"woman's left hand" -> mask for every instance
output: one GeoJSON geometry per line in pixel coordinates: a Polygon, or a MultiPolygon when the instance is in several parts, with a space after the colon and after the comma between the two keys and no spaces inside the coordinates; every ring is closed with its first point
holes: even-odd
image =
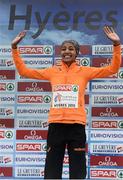
{"type": "Polygon", "coordinates": [[[119,37],[112,27],[106,26],[105,25],[103,29],[104,31],[104,32],[111,41],[113,41],[114,46],[115,45],[119,45],[120,43],[120,38],[119,37]]]}

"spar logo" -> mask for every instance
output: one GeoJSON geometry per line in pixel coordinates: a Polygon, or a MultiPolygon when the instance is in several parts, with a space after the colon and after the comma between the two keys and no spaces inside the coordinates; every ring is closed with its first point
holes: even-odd
{"type": "Polygon", "coordinates": [[[80,60],[80,65],[85,66],[89,66],[90,64],[90,58],[86,57],[85,57],[81,59],[80,60]]]}
{"type": "Polygon", "coordinates": [[[121,71],[118,73],[118,77],[121,79],[123,79],[123,71],[121,71]]]}
{"type": "Polygon", "coordinates": [[[50,103],[51,101],[51,97],[48,95],[44,96],[44,99],[43,99],[45,103],[50,103]]]}
{"type": "Polygon", "coordinates": [[[119,170],[117,173],[118,178],[123,178],[123,170],[119,170]]]}
{"type": "Polygon", "coordinates": [[[80,58],[78,59],[77,57],[76,63],[80,66],[90,66],[90,58],[88,57],[82,57],[84,58],[80,58]]]}
{"type": "Polygon", "coordinates": [[[46,143],[42,144],[42,149],[43,151],[47,151],[47,147],[48,148],[46,143]]]}
{"type": "Polygon", "coordinates": [[[77,92],[78,91],[78,87],[79,86],[75,85],[73,87],[73,92],[77,92]]]}
{"type": "MultiPolygon", "coordinates": [[[[100,128],[98,129],[103,128],[108,128],[106,129],[110,128],[114,128],[112,129],[117,128],[118,128],[118,121],[114,121],[108,120],[110,121],[106,120],[108,121],[104,120],[106,121],[102,120],[104,121],[92,121],[91,124],[92,128],[98,128],[96,129],[100,128]]],[[[122,122],[121,125],[122,126],[123,126],[122,122]]]]}
{"type": "Polygon", "coordinates": [[[51,55],[53,52],[53,48],[50,46],[45,46],[44,49],[44,53],[48,55],[49,53],[51,55]]]}
{"type": "Polygon", "coordinates": [[[123,128],[123,121],[120,121],[118,124],[119,128],[123,128]]]}
{"type": "MultiPolygon", "coordinates": [[[[90,58],[88,57],[84,57],[80,58],[77,58],[76,60],[76,64],[80,66],[90,66],[90,58]]],[[[55,65],[57,66],[61,66],[61,58],[57,58],[59,57],[55,58],[55,65]]]]}
{"type": "Polygon", "coordinates": [[[12,83],[8,83],[6,86],[7,90],[9,91],[13,91],[15,87],[16,86],[12,83]]]}
{"type": "Polygon", "coordinates": [[[7,139],[11,139],[13,136],[13,132],[11,131],[7,131],[5,132],[5,136],[7,139]]]}
{"type": "Polygon", "coordinates": [[[19,95],[18,98],[18,103],[43,103],[43,96],[38,96],[34,95],[32,96],[26,95],[28,96],[24,95],[19,95]]]}
{"type": "Polygon", "coordinates": [[[37,152],[41,152],[41,143],[17,143],[16,146],[16,151],[25,151],[32,152],[30,151],[37,152]]]}
{"type": "Polygon", "coordinates": [[[41,103],[45,102],[46,103],[50,103],[51,101],[51,97],[48,95],[42,96],[44,95],[37,96],[39,95],[32,95],[34,96],[30,95],[19,95],[18,98],[18,103],[41,103]]]}
{"type": "Polygon", "coordinates": [[[19,50],[20,54],[29,54],[27,55],[32,54],[43,54],[43,47],[41,46],[21,46],[23,47],[19,47],[19,50]]]}
{"type": "MultiPolygon", "coordinates": [[[[53,91],[72,91],[72,85],[55,85],[57,86],[53,86],[53,91]]],[[[76,87],[76,86],[75,85],[75,87],[76,87]]]]}
{"type": "Polygon", "coordinates": [[[114,171],[112,168],[111,170],[109,169],[91,169],[90,174],[91,178],[116,178],[117,177],[116,172],[115,168],[114,171]]]}
{"type": "Polygon", "coordinates": [[[20,54],[33,55],[53,55],[53,46],[45,45],[40,45],[42,46],[38,45],[33,46],[35,45],[31,46],[20,46],[19,48],[20,54]]]}
{"type": "Polygon", "coordinates": [[[15,85],[12,83],[0,83],[0,91],[13,91],[15,89],[15,85]]]}
{"type": "Polygon", "coordinates": [[[12,139],[13,137],[13,133],[14,132],[10,131],[1,130],[0,133],[0,137],[1,141],[3,139],[12,139]]]}

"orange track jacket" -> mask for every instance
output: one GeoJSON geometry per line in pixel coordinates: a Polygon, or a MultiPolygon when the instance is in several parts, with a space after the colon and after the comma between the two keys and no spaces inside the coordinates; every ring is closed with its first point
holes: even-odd
{"type": "Polygon", "coordinates": [[[49,68],[43,69],[32,69],[27,67],[20,56],[19,51],[16,49],[12,49],[12,55],[17,69],[20,75],[29,78],[37,79],[42,80],[49,80],[51,84],[53,93],[53,101],[50,109],[48,121],[50,123],[68,123],[70,124],[77,123],[85,125],[86,123],[86,114],[84,104],[84,95],[86,86],[88,82],[89,81],[95,78],[103,78],[118,72],[120,66],[121,60],[121,50],[120,45],[118,46],[113,46],[113,56],[111,65],[104,67],[96,68],[98,67],[93,67],[79,66],[75,63],[74,63],[69,67],[65,66],[67,65],[63,63],[60,67],[54,66],[49,68]]]}

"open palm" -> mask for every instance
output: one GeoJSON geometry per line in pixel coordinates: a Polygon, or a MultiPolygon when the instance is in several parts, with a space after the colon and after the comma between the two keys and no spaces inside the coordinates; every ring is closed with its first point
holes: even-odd
{"type": "Polygon", "coordinates": [[[18,43],[25,37],[26,33],[26,31],[23,31],[21,32],[14,38],[12,42],[12,46],[17,46],[18,43]]]}
{"type": "Polygon", "coordinates": [[[103,29],[108,38],[115,43],[118,43],[116,44],[120,43],[120,38],[119,37],[112,27],[106,26],[105,25],[103,29]]]}

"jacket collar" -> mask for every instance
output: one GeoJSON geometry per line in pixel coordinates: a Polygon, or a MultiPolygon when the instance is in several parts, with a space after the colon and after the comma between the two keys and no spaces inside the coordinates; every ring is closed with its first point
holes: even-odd
{"type": "Polygon", "coordinates": [[[79,67],[76,62],[74,62],[68,67],[62,60],[61,63],[60,69],[63,71],[68,71],[72,70],[70,71],[75,72],[79,70],[80,69],[80,65],[79,67]]]}

